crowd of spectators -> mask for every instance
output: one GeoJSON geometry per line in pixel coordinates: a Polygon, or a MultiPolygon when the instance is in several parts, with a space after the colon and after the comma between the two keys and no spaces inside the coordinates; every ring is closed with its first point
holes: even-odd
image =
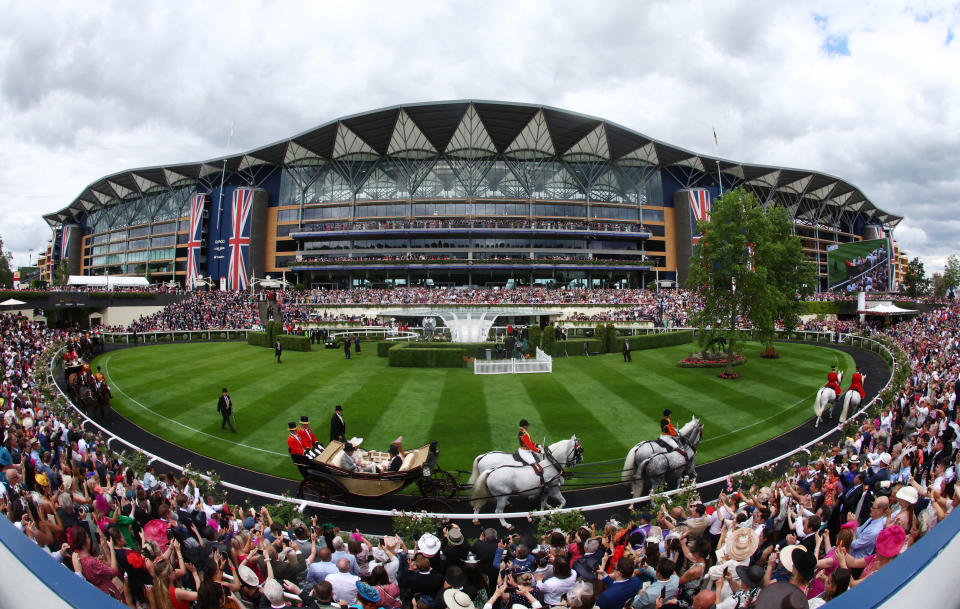
{"type": "Polygon", "coordinates": [[[625,232],[647,232],[647,228],[641,225],[624,223],[572,221],[515,219],[503,220],[455,218],[443,219],[437,219],[408,221],[402,220],[317,223],[306,224],[303,228],[303,232],[320,232],[366,230],[442,229],[447,228],[533,229],[550,230],[583,230],[625,232]]]}
{"type": "Polygon", "coordinates": [[[256,303],[251,301],[250,294],[245,291],[213,291],[198,290],[190,292],[183,300],[167,306],[158,312],[148,316],[143,316],[129,325],[128,330],[133,332],[229,329],[241,329],[250,328],[260,323],[256,303]]]}
{"type": "Polygon", "coordinates": [[[214,500],[212,494],[202,493],[196,479],[149,468],[139,475],[98,436],[84,433],[68,410],[56,409],[43,388],[42,354],[57,342],[77,338],[12,315],[0,316],[0,402],[3,442],[0,451],[0,508],[14,525],[64,565],[107,594],[134,607],[202,607],[327,607],[345,603],[368,609],[408,606],[416,609],[537,608],[562,604],[581,609],[645,609],[658,606],[741,607],[787,596],[814,608],[894,563],[897,556],[946,517],[960,499],[956,479],[959,433],[957,396],[960,389],[960,307],[951,304],[887,330],[887,336],[906,352],[912,372],[879,413],[858,424],[852,435],[805,464],[795,463],[781,478],[762,487],[736,488],[733,480],[714,506],[694,501],[652,513],[640,513],[627,523],[609,522],[572,531],[553,531],[538,539],[529,535],[504,536],[489,528],[471,545],[457,526],[449,525],[420,537],[416,544],[389,535],[381,540],[318,523],[306,516],[277,523],[267,510],[249,511],[214,500]]]}

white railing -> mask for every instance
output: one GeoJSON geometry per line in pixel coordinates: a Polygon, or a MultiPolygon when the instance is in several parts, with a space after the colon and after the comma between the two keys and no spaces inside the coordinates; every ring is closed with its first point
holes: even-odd
{"type": "Polygon", "coordinates": [[[335,340],[342,337],[373,336],[382,336],[387,340],[409,340],[419,338],[419,334],[415,332],[401,332],[395,328],[380,326],[375,326],[371,327],[362,327],[353,329],[349,329],[330,334],[329,337],[335,340]]]}
{"type": "Polygon", "coordinates": [[[537,346],[535,359],[486,360],[474,359],[474,374],[513,374],[536,373],[552,373],[552,358],[537,346]]]}
{"type": "MultiPolygon", "coordinates": [[[[626,499],[591,505],[540,511],[472,514],[466,513],[426,513],[430,517],[453,520],[491,520],[501,518],[525,518],[561,512],[579,511],[586,512],[624,507],[648,500],[652,497],[648,495],[643,497],[626,499]]],[[[227,482],[222,480],[221,485],[226,488],[275,502],[290,502],[296,504],[301,511],[307,507],[338,512],[348,512],[356,514],[387,517],[396,516],[396,510],[375,509],[326,503],[302,499],[295,499],[227,482]]],[[[767,461],[742,470],[696,484],[698,490],[725,482],[728,476],[734,476],[778,463],[808,449],[838,431],[836,426],[803,445],[767,461]]],[[[117,436],[88,417],[54,383],[59,391],[79,416],[106,435],[108,448],[112,441],[116,441],[146,455],[151,462],[156,461],[178,471],[183,471],[183,467],[146,451],[124,439],[117,436]]],[[[897,363],[895,358],[885,345],[869,338],[855,336],[862,344],[867,342],[872,343],[878,347],[877,351],[886,351],[891,362],[891,374],[887,382],[877,395],[851,416],[850,420],[860,417],[887,389],[895,376],[897,363]]],[[[50,378],[54,378],[53,365],[57,358],[51,358],[50,378]]],[[[679,492],[683,489],[677,489],[663,494],[671,495],[679,492]]]]}
{"type": "Polygon", "coordinates": [[[104,341],[110,343],[131,343],[131,339],[135,336],[136,343],[141,343],[182,342],[220,340],[235,340],[246,339],[249,332],[258,330],[251,328],[247,329],[186,330],[151,331],[143,332],[102,332],[104,341]]]}

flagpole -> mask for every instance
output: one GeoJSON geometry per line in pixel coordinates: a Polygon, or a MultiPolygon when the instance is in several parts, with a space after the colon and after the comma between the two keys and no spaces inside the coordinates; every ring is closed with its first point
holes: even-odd
{"type": "MultiPolygon", "coordinates": [[[[716,161],[717,170],[718,178],[719,191],[721,196],[723,195],[723,191],[722,176],[720,166],[720,162],[719,158],[716,161]]],[[[715,127],[712,128],[716,147],[719,156],[719,145],[715,127]]]]}
{"type": "MultiPolygon", "coordinates": [[[[219,231],[220,225],[220,220],[223,197],[223,191],[227,162],[227,158],[224,158],[219,193],[219,198],[217,212],[217,219],[216,223],[217,231],[219,231]]],[[[231,138],[232,138],[234,127],[233,121],[231,121],[226,148],[229,150],[231,138]]]]}

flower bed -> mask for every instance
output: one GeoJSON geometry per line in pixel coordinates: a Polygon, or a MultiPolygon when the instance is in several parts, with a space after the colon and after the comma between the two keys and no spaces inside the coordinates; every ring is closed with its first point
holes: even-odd
{"type": "MultiPolygon", "coordinates": [[[[689,368],[725,368],[727,365],[727,358],[711,359],[703,359],[692,357],[688,357],[677,364],[678,367],[689,368]]],[[[747,360],[743,355],[739,355],[734,359],[733,366],[743,365],[747,360]]]]}

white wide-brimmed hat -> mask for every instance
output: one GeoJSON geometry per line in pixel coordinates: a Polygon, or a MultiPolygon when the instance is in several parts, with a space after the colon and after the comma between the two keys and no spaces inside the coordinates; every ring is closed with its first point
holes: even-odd
{"type": "Polygon", "coordinates": [[[439,552],[441,543],[438,538],[431,533],[426,533],[420,537],[417,543],[417,546],[420,552],[427,556],[434,556],[439,552]]]}
{"type": "Polygon", "coordinates": [[[752,528],[737,528],[732,530],[727,534],[725,546],[726,552],[729,559],[739,562],[748,559],[756,550],[759,543],[759,539],[756,531],[752,528]]]}

